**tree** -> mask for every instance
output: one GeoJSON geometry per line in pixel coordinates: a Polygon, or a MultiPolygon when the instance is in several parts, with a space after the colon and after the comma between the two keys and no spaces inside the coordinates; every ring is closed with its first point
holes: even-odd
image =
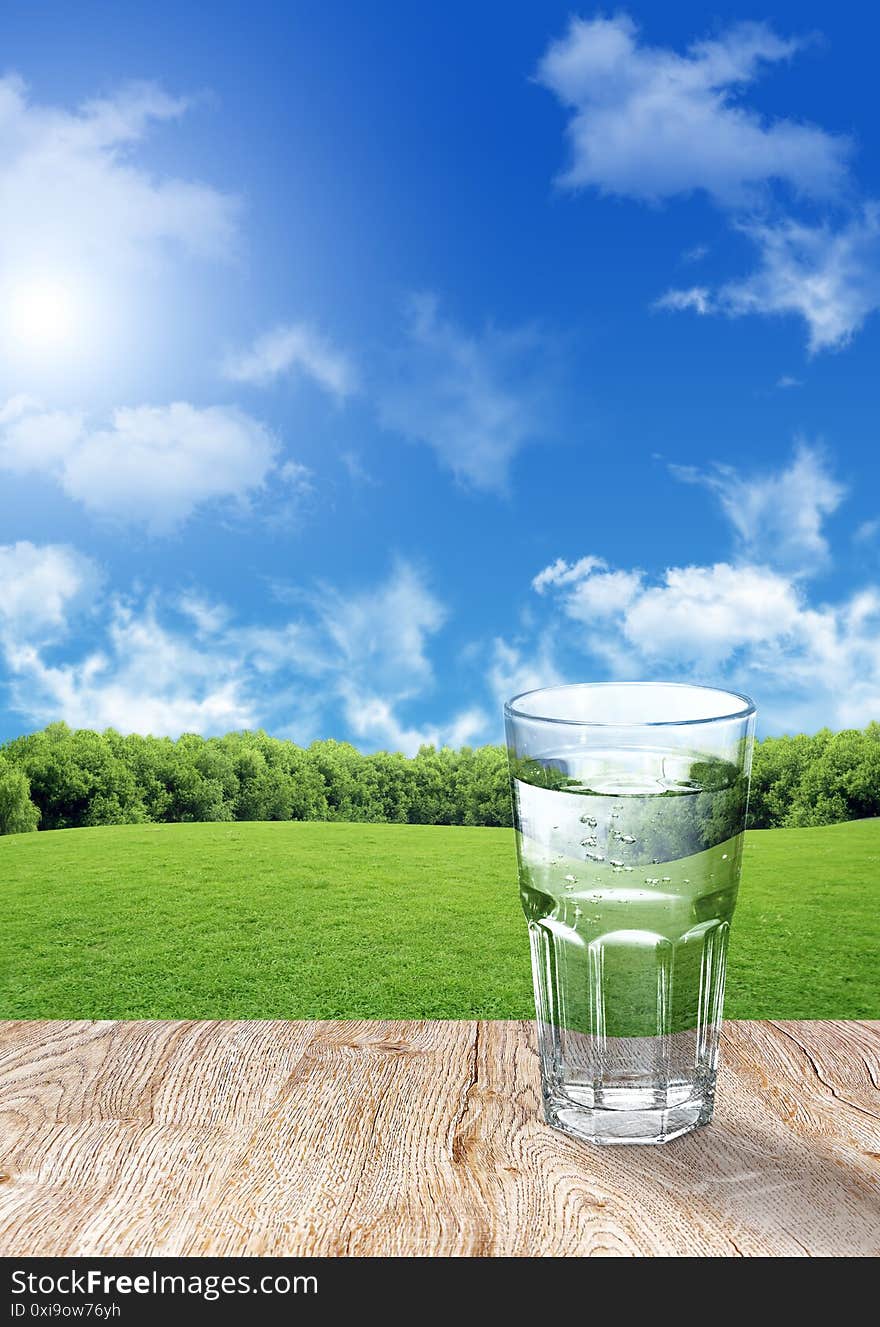
{"type": "Polygon", "coordinates": [[[308,750],[308,762],[322,777],[325,788],[328,820],[367,821],[380,819],[379,781],[376,770],[365,757],[350,744],[329,739],[312,743],[308,750]]]}
{"type": "Polygon", "coordinates": [[[40,818],[40,812],[30,797],[30,789],[27,777],[19,770],[9,766],[5,760],[0,760],[0,835],[24,833],[37,830],[40,818]]]}
{"type": "Polygon", "coordinates": [[[414,823],[423,823],[447,825],[462,822],[460,817],[463,813],[456,801],[456,777],[459,761],[458,753],[447,747],[439,749],[424,744],[412,760],[413,786],[413,796],[410,818],[414,823]]]}
{"type": "Polygon", "coordinates": [[[846,730],[829,736],[822,748],[804,768],[785,823],[793,825],[818,825],[839,822],[856,817],[863,818],[880,814],[880,743],[873,741],[867,733],[854,730],[846,730]]]}
{"type": "Polygon", "coordinates": [[[763,828],[787,825],[806,769],[817,757],[830,735],[826,729],[814,736],[799,735],[766,738],[755,746],[749,808],[749,822],[752,827],[763,828]]]}
{"type": "Polygon", "coordinates": [[[509,826],[512,822],[512,814],[507,755],[503,747],[485,746],[477,749],[463,748],[459,755],[456,785],[456,800],[462,824],[485,826],[509,826]]]}
{"type": "Polygon", "coordinates": [[[88,730],[70,730],[65,723],[56,723],[39,732],[11,743],[5,748],[5,756],[28,777],[32,797],[41,812],[41,827],[45,829],[114,823],[132,823],[146,818],[137,778],[113,746],[123,740],[112,729],[102,734],[88,730]]]}

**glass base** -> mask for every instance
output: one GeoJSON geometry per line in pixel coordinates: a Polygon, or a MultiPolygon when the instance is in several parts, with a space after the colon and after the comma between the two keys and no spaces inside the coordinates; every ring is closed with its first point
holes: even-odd
{"type": "Polygon", "coordinates": [[[669,1142],[711,1122],[714,1106],[714,1093],[704,1093],[679,1102],[670,1101],[661,1107],[656,1104],[656,1094],[648,1089],[618,1089],[602,1092],[602,1103],[583,1104],[568,1097],[552,1095],[544,1099],[545,1118],[551,1126],[579,1139],[598,1145],[655,1145],[669,1142]]]}

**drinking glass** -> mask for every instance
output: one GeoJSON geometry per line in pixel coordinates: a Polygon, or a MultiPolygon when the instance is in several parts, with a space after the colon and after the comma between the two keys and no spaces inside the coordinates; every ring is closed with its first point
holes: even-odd
{"type": "Polygon", "coordinates": [[[749,697],[709,687],[666,683],[591,683],[550,687],[521,694],[504,705],[522,903],[530,936],[544,1107],[549,1124],[597,1144],[667,1142],[712,1120],[728,938],[739,882],[756,709],[749,697]]]}

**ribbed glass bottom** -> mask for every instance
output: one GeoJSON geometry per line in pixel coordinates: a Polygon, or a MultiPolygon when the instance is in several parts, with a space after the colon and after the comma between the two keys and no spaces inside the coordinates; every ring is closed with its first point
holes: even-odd
{"type": "Polygon", "coordinates": [[[649,1088],[602,1088],[597,1092],[585,1091],[566,1083],[564,1090],[545,1092],[544,1104],[546,1119],[551,1125],[575,1136],[596,1144],[657,1144],[667,1142],[711,1121],[714,1102],[714,1074],[711,1083],[706,1083],[701,1092],[693,1093],[686,1086],[660,1094],[649,1088]]]}
{"type": "Polygon", "coordinates": [[[545,1113],[551,1125],[597,1144],[642,1144],[668,1141],[712,1120],[729,925],[718,918],[697,924],[676,940],[644,929],[609,932],[587,943],[550,917],[529,923],[545,1113]],[[646,1035],[616,1035],[622,1028],[636,1029],[646,1035]]]}

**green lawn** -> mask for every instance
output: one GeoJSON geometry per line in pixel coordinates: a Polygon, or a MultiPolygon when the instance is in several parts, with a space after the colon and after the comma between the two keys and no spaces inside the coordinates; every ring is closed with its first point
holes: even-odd
{"type": "MultiPolygon", "coordinates": [[[[114,827],[0,837],[4,963],[0,975],[0,1016],[10,1018],[521,1017],[533,1015],[525,923],[519,907],[510,830],[311,823],[252,823],[114,827]]],[[[880,819],[826,828],[753,832],[747,837],[741,894],[732,929],[727,1010],[728,1017],[880,1017],[877,955],[880,936],[880,819]]]]}

